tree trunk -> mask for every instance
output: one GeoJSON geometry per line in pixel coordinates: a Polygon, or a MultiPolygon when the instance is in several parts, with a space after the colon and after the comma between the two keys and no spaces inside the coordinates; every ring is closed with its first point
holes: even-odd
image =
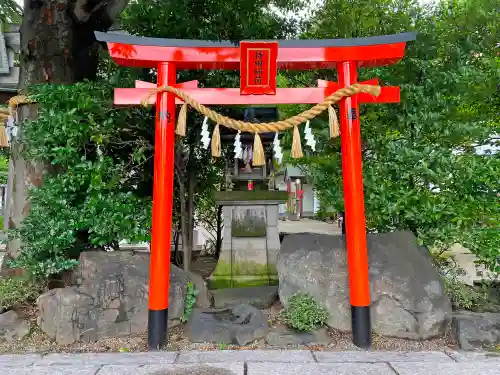
{"type": "MultiPolygon", "coordinates": [[[[5,215],[8,216],[8,229],[14,229],[19,228],[23,219],[29,211],[29,206],[30,202],[27,193],[30,188],[41,186],[43,175],[46,169],[43,164],[26,161],[23,156],[22,142],[13,142],[11,148],[11,156],[10,161],[12,168],[9,169],[12,190],[9,196],[10,200],[7,205],[5,215]]],[[[36,119],[37,115],[37,104],[22,105],[18,110],[18,118],[20,122],[29,119],[36,119]]],[[[7,259],[16,259],[22,246],[18,239],[14,239],[8,242],[6,250],[7,259]]],[[[19,131],[20,138],[23,135],[19,131]]]]}
{"type": "Polygon", "coordinates": [[[25,1],[24,14],[21,29],[21,43],[20,60],[21,64],[20,81],[20,89],[24,89],[30,85],[39,83],[60,84],[71,84],[85,79],[94,80],[96,77],[99,59],[98,53],[99,48],[94,35],[94,31],[107,31],[127,4],[129,0],[59,0],[25,1]]]}
{"type": "Polygon", "coordinates": [[[219,257],[222,245],[222,240],[223,240],[222,236],[223,226],[223,220],[222,216],[223,206],[218,204],[217,209],[217,213],[216,234],[216,244],[215,254],[217,259],[219,257]]]}
{"type": "Polygon", "coordinates": [[[73,45],[73,21],[68,10],[68,2],[26,1],[21,29],[21,48],[20,55],[21,67],[19,88],[24,89],[32,84],[44,83],[57,84],[70,84],[75,82],[72,55],[73,45]]]}
{"type": "Polygon", "coordinates": [[[188,231],[188,236],[189,240],[188,247],[188,253],[187,258],[189,259],[188,268],[184,267],[186,271],[189,271],[190,264],[192,259],[192,255],[194,246],[194,195],[196,179],[195,175],[196,171],[191,167],[188,172],[188,180],[187,203],[187,209],[188,231]]]}
{"type": "Polygon", "coordinates": [[[180,259],[179,248],[179,241],[181,233],[181,221],[179,221],[174,235],[174,256],[173,263],[178,267],[182,266],[181,265],[182,260],[180,259]]]}
{"type": "Polygon", "coordinates": [[[183,176],[178,175],[179,192],[180,208],[180,216],[179,218],[181,230],[182,245],[183,255],[183,266],[184,270],[189,269],[189,260],[187,257],[188,253],[187,248],[189,243],[188,228],[187,211],[186,192],[186,188],[183,180],[183,176]]]}
{"type": "MultiPolygon", "coordinates": [[[[191,252],[189,248],[189,230],[188,221],[186,216],[182,215],[181,222],[182,222],[181,227],[182,238],[183,260],[183,269],[188,272],[190,268],[190,262],[191,252]]],[[[187,211],[186,208],[180,211],[187,215],[187,211]]],[[[184,201],[184,206],[186,202],[185,198],[181,198],[181,201],[184,201]]]]}

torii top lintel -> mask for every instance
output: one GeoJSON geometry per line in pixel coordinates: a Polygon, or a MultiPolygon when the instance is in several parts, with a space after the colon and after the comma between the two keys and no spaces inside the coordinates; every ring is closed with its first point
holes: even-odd
{"type": "MultiPolygon", "coordinates": [[[[174,62],[177,69],[217,69],[238,70],[240,66],[240,52],[239,43],[172,39],[138,37],[119,33],[108,33],[96,32],[97,41],[106,42],[111,56],[114,61],[123,66],[133,67],[156,68],[160,62],[174,62]]],[[[415,40],[416,33],[409,32],[397,34],[362,38],[309,40],[278,40],[278,52],[277,61],[278,69],[300,70],[319,69],[333,69],[339,62],[348,61],[356,62],[359,67],[369,67],[389,65],[399,61],[404,55],[406,42],[415,40]]]]}

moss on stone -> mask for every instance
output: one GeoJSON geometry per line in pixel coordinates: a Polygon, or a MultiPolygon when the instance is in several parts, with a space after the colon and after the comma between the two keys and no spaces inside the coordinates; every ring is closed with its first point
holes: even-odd
{"type": "Polygon", "coordinates": [[[276,266],[273,264],[259,264],[255,262],[248,261],[238,262],[234,262],[232,265],[223,260],[219,259],[219,260],[213,273],[214,276],[220,275],[221,276],[242,276],[275,275],[277,274],[276,266]]]}
{"type": "Polygon", "coordinates": [[[207,280],[207,285],[209,289],[223,289],[232,288],[232,280],[228,279],[216,278],[212,279],[207,280]]]}
{"type": "Polygon", "coordinates": [[[275,264],[266,265],[248,261],[233,263],[231,270],[231,265],[224,261],[219,259],[216,268],[213,273],[211,278],[208,283],[210,289],[218,289],[240,287],[246,287],[272,285],[277,285],[278,281],[277,272],[275,264]]]}
{"type": "Polygon", "coordinates": [[[273,285],[269,283],[271,281],[267,278],[261,278],[263,279],[243,280],[233,279],[232,282],[232,288],[257,287],[260,286],[264,286],[273,285]]]}
{"type": "Polygon", "coordinates": [[[278,285],[278,281],[277,278],[270,278],[266,277],[254,279],[233,279],[217,277],[219,278],[209,279],[207,283],[209,289],[216,289],[239,288],[252,287],[274,285],[278,285]]]}
{"type": "Polygon", "coordinates": [[[279,191],[260,190],[256,191],[215,191],[213,197],[216,202],[229,202],[234,201],[234,202],[269,201],[282,201],[284,202],[288,200],[288,193],[285,191],[279,191]]]}
{"type": "Polygon", "coordinates": [[[275,276],[270,275],[269,278],[269,285],[274,286],[280,285],[279,284],[279,279],[277,275],[275,276]]]}

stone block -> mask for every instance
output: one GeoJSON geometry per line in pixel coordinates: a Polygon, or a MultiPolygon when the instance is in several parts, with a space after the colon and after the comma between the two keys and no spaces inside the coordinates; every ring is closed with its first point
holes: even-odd
{"type": "Polygon", "coordinates": [[[488,362],[454,363],[452,362],[446,363],[434,362],[414,363],[391,363],[392,366],[399,375],[421,375],[425,374],[440,375],[496,375],[500,374],[499,366],[500,362],[495,364],[488,362]]]}
{"type": "Polygon", "coordinates": [[[346,352],[316,352],[314,354],[318,362],[333,363],[347,363],[358,362],[362,363],[403,362],[454,362],[445,352],[431,352],[427,351],[417,352],[402,352],[368,351],[348,351],[346,352]]]}
{"type": "Polygon", "coordinates": [[[233,253],[238,253],[238,256],[245,257],[244,253],[251,251],[265,251],[266,247],[266,237],[262,238],[256,238],[246,237],[242,238],[234,237],[232,239],[232,247],[233,253]]]}
{"type": "Polygon", "coordinates": [[[278,226],[279,214],[279,205],[275,204],[277,205],[266,205],[267,223],[268,227],[277,226],[278,226]]]}
{"type": "Polygon", "coordinates": [[[200,343],[234,344],[242,346],[263,338],[267,335],[269,329],[267,318],[260,310],[253,306],[244,304],[241,304],[233,307],[219,310],[207,309],[194,309],[188,323],[186,330],[190,341],[200,343]]]}
{"type": "Polygon", "coordinates": [[[92,366],[115,365],[135,365],[139,366],[151,364],[173,364],[177,356],[176,352],[145,352],[141,353],[88,353],[76,354],[52,353],[45,356],[36,362],[35,365],[46,366],[50,365],[55,366],[67,365],[65,366],[92,366]]]}
{"type": "Polygon", "coordinates": [[[206,363],[229,362],[272,362],[295,363],[313,363],[314,359],[310,351],[304,350],[291,350],[287,351],[275,350],[241,350],[237,351],[233,350],[226,350],[222,351],[212,351],[208,352],[204,351],[193,351],[181,352],[176,363],[206,363]]]}
{"type": "Polygon", "coordinates": [[[490,352],[477,352],[455,351],[447,351],[447,353],[451,358],[457,362],[465,362],[482,361],[480,362],[489,361],[495,361],[500,362],[500,353],[490,352]]]}
{"type": "Polygon", "coordinates": [[[277,257],[280,247],[278,224],[278,204],[257,204],[251,201],[251,204],[233,205],[224,206],[224,215],[225,225],[221,253],[215,269],[210,278],[209,282],[211,289],[218,289],[240,287],[249,287],[267,285],[278,285],[278,280],[276,267],[277,257]],[[271,220],[273,226],[269,226],[271,220]]]}
{"type": "Polygon", "coordinates": [[[231,206],[224,206],[222,211],[224,228],[231,228],[232,222],[232,213],[233,207],[231,206]]]}
{"type": "Polygon", "coordinates": [[[332,374],[339,375],[395,375],[391,368],[386,364],[355,364],[351,363],[345,364],[305,364],[297,363],[292,366],[288,363],[248,363],[247,375],[260,375],[264,374],[285,375],[328,375],[332,374]]]}
{"type": "Polygon", "coordinates": [[[99,370],[99,366],[87,366],[83,367],[77,366],[58,366],[28,367],[18,368],[10,367],[3,368],[0,364],[0,374],[5,375],[95,375],[99,370]]]}
{"type": "Polygon", "coordinates": [[[25,366],[31,366],[37,361],[41,359],[41,356],[36,354],[29,355],[0,355],[0,368],[6,367],[25,366]]]}
{"type": "Polygon", "coordinates": [[[311,333],[307,332],[299,332],[284,326],[278,326],[273,328],[266,338],[266,343],[272,347],[280,348],[295,347],[301,345],[328,345],[333,339],[324,328],[311,333]]]}
{"type": "Polygon", "coordinates": [[[261,286],[257,287],[237,288],[231,288],[215,290],[212,292],[214,300],[214,308],[222,308],[234,306],[241,304],[247,304],[263,309],[269,308],[276,300],[278,296],[278,286],[261,286]]]}
{"type": "Polygon", "coordinates": [[[268,227],[267,230],[267,247],[268,249],[272,249],[276,251],[279,251],[281,246],[279,234],[279,229],[276,225],[275,227],[268,227]]]}
{"type": "Polygon", "coordinates": [[[238,206],[234,207],[233,206],[231,229],[232,238],[237,237],[265,237],[267,225],[266,222],[266,210],[265,206],[238,206]]]}
{"type": "Polygon", "coordinates": [[[232,362],[233,363],[214,363],[192,364],[159,365],[151,365],[135,368],[120,366],[105,366],[99,371],[98,375],[171,375],[244,375],[244,364],[232,362]]]}
{"type": "Polygon", "coordinates": [[[223,232],[223,237],[222,241],[221,252],[224,251],[226,251],[231,252],[232,244],[232,242],[230,232],[230,228],[228,229],[225,228],[223,232]]]}
{"type": "Polygon", "coordinates": [[[30,331],[30,326],[28,322],[17,314],[15,311],[11,310],[0,315],[0,341],[5,341],[9,343],[23,339],[30,331]]]}
{"type": "Polygon", "coordinates": [[[500,343],[500,313],[477,313],[466,311],[461,311],[459,312],[455,312],[453,318],[453,328],[461,348],[465,350],[482,349],[492,349],[497,347],[500,343]]]}

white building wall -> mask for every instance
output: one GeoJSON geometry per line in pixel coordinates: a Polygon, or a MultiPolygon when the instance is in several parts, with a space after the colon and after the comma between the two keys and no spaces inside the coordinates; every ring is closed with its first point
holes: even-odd
{"type": "Polygon", "coordinates": [[[303,196],[303,211],[305,214],[309,214],[314,213],[315,199],[314,190],[312,185],[308,184],[303,184],[304,195],[303,196]]]}

